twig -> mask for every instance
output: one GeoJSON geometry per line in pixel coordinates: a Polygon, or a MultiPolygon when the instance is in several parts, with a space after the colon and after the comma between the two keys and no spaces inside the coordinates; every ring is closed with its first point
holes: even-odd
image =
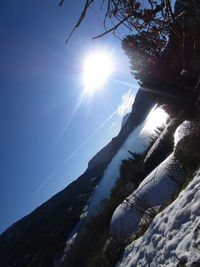
{"type": "Polygon", "coordinates": [[[103,33],[92,38],[93,39],[95,40],[96,39],[100,38],[105,35],[109,33],[110,32],[114,31],[116,29],[122,24],[129,18],[132,16],[130,15],[126,17],[121,21],[113,27],[103,33]]]}
{"type": "MultiPolygon", "coordinates": [[[[107,30],[106,25],[107,18],[109,14],[110,10],[110,0],[108,0],[107,9],[104,19],[103,25],[104,23],[104,29],[107,30]]],[[[106,0],[102,1],[104,2],[106,0]]]]}
{"type": "MultiPolygon", "coordinates": [[[[93,1],[94,0],[87,0],[85,4],[84,8],[79,19],[77,23],[70,34],[65,42],[65,44],[67,43],[76,29],[77,28],[79,27],[85,16],[88,8],[93,1]]],[[[61,0],[61,5],[62,3],[62,2],[65,0],[61,0]]]]}

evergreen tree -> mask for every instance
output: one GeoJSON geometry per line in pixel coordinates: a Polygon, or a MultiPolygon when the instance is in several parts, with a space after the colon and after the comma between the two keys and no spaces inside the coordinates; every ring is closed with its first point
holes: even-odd
{"type": "MultiPolygon", "coordinates": [[[[131,63],[131,72],[144,88],[146,87],[155,94],[160,103],[165,103],[169,109],[171,106],[171,112],[179,115],[185,113],[190,117],[196,116],[200,111],[200,63],[200,0],[177,0],[173,10],[170,0],[148,0],[141,2],[137,0],[102,0],[102,5],[106,6],[100,10],[105,10],[105,17],[103,23],[106,31],[93,38],[98,38],[111,32],[116,35],[120,30],[121,25],[129,30],[130,34],[122,39],[122,46],[129,58],[131,63]],[[107,26],[110,19],[114,26],[109,29],[107,26]]],[[[74,31],[78,28],[85,17],[89,7],[98,3],[96,0],[85,0],[83,10],[77,23],[69,36],[68,41],[74,31]]],[[[66,1],[60,0],[60,6],[66,1]]]]}

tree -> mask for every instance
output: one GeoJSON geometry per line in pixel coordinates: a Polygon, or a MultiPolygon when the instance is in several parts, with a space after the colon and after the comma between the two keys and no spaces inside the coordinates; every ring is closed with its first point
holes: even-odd
{"type": "MultiPolygon", "coordinates": [[[[135,0],[102,0],[101,10],[105,10],[105,15],[103,23],[106,31],[102,33],[97,36],[93,37],[94,39],[101,37],[106,34],[110,32],[115,33],[119,28],[122,25],[134,32],[139,33],[143,31],[151,33],[156,32],[159,34],[165,32],[169,27],[173,27],[174,16],[172,10],[170,0],[148,0],[143,3],[139,1],[135,0]],[[112,20],[115,25],[107,30],[107,24],[108,20],[112,20]],[[105,9],[103,9],[103,5],[107,5],[105,9]]],[[[85,0],[85,4],[82,12],[75,26],[72,31],[67,40],[68,41],[72,34],[73,34],[74,30],[78,28],[85,17],[89,7],[99,1],[91,0],[85,0]]],[[[60,0],[59,6],[63,5],[64,0],[60,0]]]]}
{"type": "Polygon", "coordinates": [[[139,80],[142,86],[149,88],[156,96],[157,100],[168,105],[174,114],[186,114],[190,117],[196,116],[199,112],[200,78],[200,40],[199,36],[200,30],[200,22],[199,15],[200,8],[195,1],[185,1],[184,5],[177,1],[175,7],[173,24],[172,22],[173,27],[169,27],[169,29],[163,29],[159,34],[156,27],[154,31],[142,31],[125,37],[122,42],[123,49],[130,59],[132,72],[135,78],[139,80]]]}
{"type": "MultiPolygon", "coordinates": [[[[130,34],[122,39],[122,47],[130,59],[132,73],[142,86],[149,88],[149,90],[154,92],[160,99],[161,103],[173,104],[178,107],[179,112],[185,110],[192,116],[200,111],[199,105],[200,99],[200,8],[200,0],[188,0],[176,1],[174,11],[169,0],[148,0],[141,2],[137,0],[102,0],[102,4],[105,15],[103,23],[105,31],[92,39],[96,39],[112,32],[115,36],[122,26],[129,30],[130,34]],[[107,28],[109,19],[114,26],[107,28]]],[[[67,42],[74,32],[79,26],[85,17],[89,7],[96,4],[99,1],[91,0],[85,0],[85,4],[79,20],[73,29],[66,42],[67,42]]],[[[60,0],[60,6],[64,1],[60,0]]]]}
{"type": "Polygon", "coordinates": [[[145,32],[141,31],[143,32],[133,35],[129,35],[125,37],[122,41],[122,47],[130,59],[132,73],[137,80],[141,81],[145,81],[149,76],[150,75],[154,75],[154,74],[156,70],[156,64],[158,64],[162,54],[163,47],[165,47],[167,43],[167,39],[166,36],[158,36],[158,35],[154,33],[145,32]]]}

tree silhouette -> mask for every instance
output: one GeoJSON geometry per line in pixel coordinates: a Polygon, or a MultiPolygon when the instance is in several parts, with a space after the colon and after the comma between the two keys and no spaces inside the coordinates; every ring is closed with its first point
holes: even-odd
{"type": "MultiPolygon", "coordinates": [[[[187,110],[189,114],[193,116],[200,111],[199,105],[200,97],[200,4],[200,0],[184,0],[175,2],[175,7],[172,8],[170,0],[148,0],[144,1],[130,0],[102,0],[101,10],[105,14],[103,22],[105,31],[92,39],[95,39],[103,36],[111,32],[115,35],[119,32],[121,27],[125,27],[129,32],[128,36],[125,36],[122,41],[122,47],[130,59],[132,73],[142,86],[148,88],[156,94],[161,103],[165,103],[169,105],[172,103],[177,106],[179,111],[187,110]],[[109,23],[110,20],[113,26],[108,27],[109,23]]],[[[77,23],[73,29],[66,42],[70,39],[73,33],[80,25],[85,17],[90,6],[97,4],[98,0],[85,0],[83,10],[77,23]]],[[[65,1],[61,0],[59,5],[62,5],[65,1]]]]}
{"type": "Polygon", "coordinates": [[[146,87],[156,95],[157,100],[168,105],[172,114],[186,114],[190,117],[197,116],[200,110],[199,106],[200,94],[200,40],[199,36],[200,30],[200,5],[195,1],[185,1],[184,5],[176,2],[174,13],[173,26],[168,29],[164,29],[158,34],[158,27],[155,27],[155,30],[138,32],[127,36],[123,39],[122,44],[123,49],[130,59],[132,73],[142,86],[146,87]]]}
{"type": "MultiPolygon", "coordinates": [[[[151,33],[156,32],[159,34],[166,31],[169,27],[173,27],[174,16],[171,5],[170,0],[162,0],[164,1],[156,0],[149,0],[141,2],[134,0],[102,0],[101,10],[105,10],[105,15],[103,23],[106,31],[94,37],[94,39],[101,37],[106,34],[110,32],[114,33],[118,30],[120,26],[124,26],[131,31],[134,31],[138,33],[142,31],[149,32],[151,33]],[[114,25],[113,27],[107,28],[108,19],[112,21],[114,25]],[[105,8],[102,7],[105,6],[105,8]]],[[[89,7],[96,4],[99,1],[91,0],[86,0],[84,5],[83,10],[77,23],[70,34],[68,39],[70,38],[76,28],[78,28],[81,23],[85,17],[89,7]]],[[[64,0],[59,1],[59,6],[63,5],[64,0]]]]}

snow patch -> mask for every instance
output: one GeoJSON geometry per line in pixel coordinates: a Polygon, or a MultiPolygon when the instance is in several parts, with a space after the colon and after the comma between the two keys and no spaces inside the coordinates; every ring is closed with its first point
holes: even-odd
{"type": "Polygon", "coordinates": [[[62,256],[59,262],[60,265],[64,260],[68,252],[70,251],[73,244],[76,239],[78,234],[76,232],[66,243],[66,244],[63,255],[62,256]]]}
{"type": "Polygon", "coordinates": [[[81,221],[82,220],[87,217],[88,211],[88,204],[84,206],[82,213],[80,216],[81,221]]]}
{"type": "Polygon", "coordinates": [[[138,231],[140,222],[147,209],[158,206],[164,205],[169,200],[173,193],[177,192],[179,188],[179,184],[183,184],[184,180],[184,175],[182,170],[180,166],[177,161],[176,162],[172,153],[167,159],[163,162],[142,181],[137,190],[133,193],[119,205],[113,214],[110,226],[110,231],[111,235],[115,237],[119,240],[124,241],[129,238],[130,238],[132,234],[138,231]]]}
{"type": "Polygon", "coordinates": [[[190,133],[191,123],[190,121],[184,121],[177,129],[175,132],[174,137],[174,145],[176,146],[179,141],[190,133]]]}
{"type": "Polygon", "coordinates": [[[200,222],[199,218],[200,214],[200,171],[194,178],[185,189],[181,192],[176,200],[162,212],[155,217],[150,226],[144,235],[130,245],[126,247],[123,257],[117,266],[119,267],[140,266],[177,266],[177,264],[186,264],[182,266],[200,266],[200,222]]]}
{"type": "Polygon", "coordinates": [[[96,214],[97,210],[102,199],[108,198],[111,190],[116,182],[117,178],[119,177],[119,173],[121,161],[130,157],[128,150],[137,153],[142,153],[148,147],[149,143],[150,136],[154,135],[156,129],[166,123],[168,116],[166,112],[162,108],[154,106],[143,123],[142,123],[136,128],[133,131],[127,138],[124,143],[116,154],[113,158],[111,162],[105,171],[100,183],[98,187],[95,191],[91,201],[88,208],[88,214],[91,215],[96,214]]]}

